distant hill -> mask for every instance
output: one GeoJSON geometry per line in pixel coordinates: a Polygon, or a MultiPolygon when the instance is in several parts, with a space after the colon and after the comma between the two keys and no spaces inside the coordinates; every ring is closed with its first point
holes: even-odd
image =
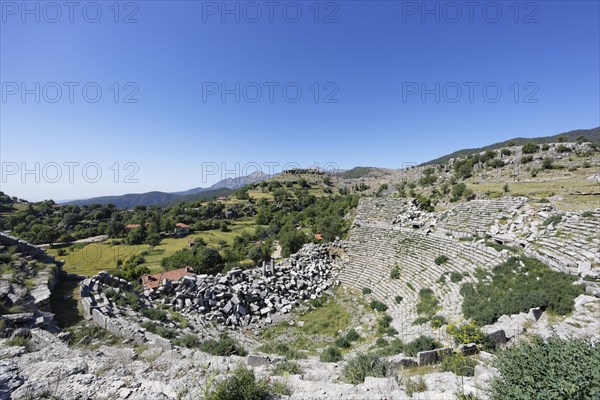
{"type": "Polygon", "coordinates": [[[186,191],[178,192],[165,192],[155,191],[144,193],[136,193],[114,196],[106,196],[70,201],[61,204],[74,205],[109,204],[113,204],[119,208],[131,209],[137,205],[167,205],[182,202],[190,202],[200,200],[206,200],[218,197],[228,196],[238,189],[246,185],[259,182],[268,179],[269,175],[260,172],[256,172],[247,176],[224,179],[207,188],[198,187],[186,191]]]}
{"type": "Polygon", "coordinates": [[[357,179],[369,176],[378,175],[387,175],[389,172],[382,168],[372,167],[364,167],[358,166],[360,167],[355,167],[347,171],[339,172],[339,176],[345,179],[357,179]]]}
{"type": "Polygon", "coordinates": [[[175,194],[156,191],[144,193],[136,193],[114,196],[105,196],[92,198],[88,199],[71,201],[63,204],[70,205],[80,205],[78,206],[97,204],[113,204],[118,208],[123,208],[130,209],[138,205],[159,205],[167,203],[181,197],[175,194]]]}
{"type": "Polygon", "coordinates": [[[202,192],[209,191],[214,191],[220,189],[238,189],[243,187],[249,184],[256,183],[266,180],[270,178],[270,176],[260,171],[257,171],[253,173],[246,176],[239,177],[233,178],[227,178],[220,181],[207,188],[199,187],[190,189],[185,191],[177,192],[173,192],[170,194],[182,195],[180,196],[194,195],[202,192]]]}
{"type": "Polygon", "coordinates": [[[447,163],[449,159],[468,155],[482,152],[482,151],[499,149],[507,146],[511,142],[515,145],[519,146],[529,142],[540,144],[557,142],[559,137],[566,137],[568,142],[574,142],[578,137],[583,136],[595,143],[600,143],[600,127],[599,127],[587,130],[576,130],[545,137],[525,138],[521,137],[515,138],[489,145],[484,147],[459,150],[449,154],[421,164],[424,165],[442,164],[447,163]]]}

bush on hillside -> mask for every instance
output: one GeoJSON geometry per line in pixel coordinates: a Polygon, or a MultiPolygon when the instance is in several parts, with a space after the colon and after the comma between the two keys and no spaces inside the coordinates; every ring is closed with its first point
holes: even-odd
{"type": "Polygon", "coordinates": [[[539,146],[531,142],[528,142],[522,146],[522,153],[525,154],[531,154],[535,153],[539,151],[539,146]]]}
{"type": "Polygon", "coordinates": [[[441,370],[444,372],[451,372],[459,376],[474,376],[474,371],[477,364],[476,361],[468,357],[461,353],[455,353],[451,355],[444,357],[441,363],[441,370]]]}
{"type": "Polygon", "coordinates": [[[441,265],[447,262],[449,259],[448,257],[444,255],[439,255],[441,256],[436,257],[434,261],[436,265],[441,265]]]}
{"type": "Polygon", "coordinates": [[[252,370],[240,365],[230,376],[214,385],[206,396],[206,400],[254,400],[271,398],[273,393],[285,395],[290,395],[291,391],[286,387],[279,384],[272,384],[266,379],[257,380],[252,370]]]}
{"type": "Polygon", "coordinates": [[[464,297],[463,301],[462,310],[466,318],[473,319],[482,325],[494,323],[500,316],[526,312],[531,308],[540,307],[551,310],[562,315],[572,311],[574,298],[585,292],[583,286],[572,284],[577,280],[575,276],[552,270],[546,265],[535,259],[524,257],[511,257],[505,262],[493,268],[491,280],[480,280],[475,284],[465,284],[461,286],[460,294],[464,297]]]}
{"type": "Polygon", "coordinates": [[[383,312],[387,310],[389,308],[385,304],[377,300],[373,300],[370,302],[370,306],[373,310],[383,312]]]}
{"type": "Polygon", "coordinates": [[[219,356],[229,356],[234,355],[243,356],[247,355],[247,351],[235,340],[223,334],[218,340],[212,339],[203,342],[198,346],[200,350],[212,355],[219,356]]]}
{"type": "Polygon", "coordinates": [[[355,384],[359,384],[364,382],[365,377],[369,376],[376,377],[385,377],[387,368],[385,363],[374,353],[370,353],[366,354],[359,354],[349,361],[343,372],[345,379],[350,383],[355,384]]]}
{"type": "Polygon", "coordinates": [[[500,374],[495,377],[491,385],[491,399],[496,400],[512,398],[539,400],[551,400],[568,399],[573,400],[596,399],[600,398],[600,346],[594,345],[589,341],[584,339],[575,339],[563,340],[552,336],[546,343],[541,338],[536,338],[530,342],[523,341],[500,352],[494,366],[499,369],[500,374]]]}
{"type": "Polygon", "coordinates": [[[323,350],[320,356],[320,361],[323,362],[338,362],[338,361],[342,360],[342,355],[340,351],[337,347],[331,346],[329,346],[323,350]]]}
{"type": "Polygon", "coordinates": [[[419,315],[422,315],[430,318],[435,314],[439,307],[439,302],[437,298],[434,294],[432,290],[428,288],[424,288],[419,291],[419,301],[416,306],[416,310],[419,315]]]}
{"type": "Polygon", "coordinates": [[[433,350],[439,347],[439,343],[430,337],[421,335],[414,340],[410,342],[404,346],[404,353],[411,357],[415,357],[418,352],[425,351],[433,350]]]}

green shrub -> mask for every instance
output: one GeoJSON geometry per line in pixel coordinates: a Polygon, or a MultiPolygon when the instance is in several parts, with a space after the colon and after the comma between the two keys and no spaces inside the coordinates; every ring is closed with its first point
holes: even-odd
{"type": "Polygon", "coordinates": [[[495,169],[503,167],[505,165],[504,161],[503,161],[499,159],[491,159],[493,160],[488,160],[485,164],[490,167],[495,169]]]}
{"type": "Polygon", "coordinates": [[[154,332],[155,333],[162,337],[166,339],[174,339],[177,335],[176,331],[174,329],[159,325],[157,326],[155,325],[156,328],[154,332]]]}
{"type": "Polygon", "coordinates": [[[305,358],[305,355],[297,351],[290,348],[287,344],[279,342],[273,343],[268,343],[261,346],[256,350],[266,353],[270,353],[277,354],[283,356],[288,359],[296,359],[305,358]]]}
{"type": "Polygon", "coordinates": [[[539,151],[539,146],[534,143],[530,142],[528,142],[522,146],[522,153],[525,154],[531,154],[535,153],[539,151]]]}
{"type": "Polygon", "coordinates": [[[439,347],[439,343],[432,338],[422,335],[417,338],[404,346],[404,353],[409,356],[415,357],[418,352],[425,351],[433,350],[439,347]]]}
{"type": "Polygon", "coordinates": [[[157,308],[148,308],[142,310],[142,314],[149,319],[163,322],[167,321],[167,312],[161,309],[157,308]]]}
{"type": "Polygon", "coordinates": [[[200,350],[215,356],[227,356],[236,355],[243,356],[247,355],[247,351],[236,341],[229,337],[223,334],[218,340],[212,339],[200,343],[199,348],[200,350]]]}
{"type": "Polygon", "coordinates": [[[381,330],[381,334],[384,334],[391,337],[392,336],[394,336],[398,334],[398,332],[395,328],[391,327],[386,328],[381,330]]]}
{"type": "Polygon", "coordinates": [[[381,337],[380,337],[375,341],[375,345],[378,347],[386,347],[388,345],[388,341],[381,337]]]}
{"type": "Polygon", "coordinates": [[[572,284],[577,280],[575,276],[552,270],[546,265],[535,259],[524,257],[511,257],[505,262],[493,268],[491,280],[480,280],[475,284],[462,284],[460,293],[463,297],[462,311],[466,318],[473,319],[482,325],[494,323],[501,315],[509,315],[527,311],[531,308],[539,307],[546,308],[562,315],[572,311],[574,298],[585,292],[583,286],[572,284]]]}
{"type": "Polygon", "coordinates": [[[441,370],[444,372],[451,372],[457,375],[462,376],[474,376],[474,369],[477,364],[475,360],[465,356],[461,353],[456,353],[444,357],[441,363],[441,370]]]}
{"type": "Polygon", "coordinates": [[[559,214],[553,215],[545,219],[543,223],[544,226],[553,225],[560,223],[564,214],[560,213],[562,214],[559,214]]]}
{"type": "Polygon", "coordinates": [[[400,270],[398,266],[394,266],[391,270],[390,273],[390,278],[393,279],[399,279],[400,277],[400,270]]]}
{"type": "Polygon", "coordinates": [[[346,339],[351,342],[352,342],[356,341],[360,339],[360,336],[355,329],[350,329],[346,335],[346,339]]]}
{"type": "Polygon", "coordinates": [[[379,321],[379,325],[386,328],[390,326],[393,319],[390,315],[386,314],[385,313],[379,321]]]}
{"type": "Polygon", "coordinates": [[[32,351],[32,347],[30,338],[23,337],[19,336],[18,336],[11,338],[6,340],[6,341],[4,345],[7,347],[13,346],[17,346],[24,347],[26,352],[32,351]]]}
{"type": "Polygon", "coordinates": [[[199,346],[200,342],[197,336],[193,334],[187,334],[175,340],[174,339],[174,344],[178,346],[189,348],[195,348],[199,346]]]}
{"type": "Polygon", "coordinates": [[[342,337],[338,337],[335,341],[335,345],[338,347],[346,349],[351,347],[351,342],[344,336],[340,336],[342,337]]]}
{"type": "Polygon", "coordinates": [[[436,257],[434,261],[436,265],[441,265],[445,263],[449,260],[447,256],[443,255],[439,255],[441,256],[436,257]]]}
{"type": "Polygon", "coordinates": [[[373,291],[369,288],[363,288],[362,290],[362,294],[365,295],[371,294],[372,292],[373,291]]]}
{"type": "Polygon", "coordinates": [[[370,303],[370,307],[374,310],[382,312],[386,311],[388,308],[385,304],[377,300],[372,300],[370,303]]]}
{"type": "Polygon", "coordinates": [[[543,159],[542,164],[542,169],[546,170],[553,169],[554,167],[554,160],[552,159],[553,158],[547,157],[543,159]]]}
{"type": "Polygon", "coordinates": [[[395,301],[398,305],[399,304],[403,301],[403,297],[398,295],[399,296],[395,296],[395,301]]]}
{"type": "Polygon", "coordinates": [[[275,375],[298,374],[302,374],[302,369],[298,363],[291,361],[285,360],[277,364],[273,370],[273,374],[275,375]]]}
{"type": "Polygon", "coordinates": [[[520,160],[521,164],[525,164],[533,161],[533,156],[522,156],[520,160]]]}
{"type": "Polygon", "coordinates": [[[309,299],[308,302],[311,307],[315,309],[318,308],[319,308],[325,305],[327,301],[325,297],[323,296],[313,299],[309,299]]]}
{"type": "Polygon", "coordinates": [[[412,324],[414,326],[422,325],[428,322],[430,318],[422,316],[415,319],[412,324]]]}
{"type": "Polygon", "coordinates": [[[466,323],[459,325],[449,324],[447,328],[447,333],[453,337],[456,345],[474,343],[479,343],[482,336],[482,332],[481,332],[479,327],[475,321],[470,321],[466,323]]]}
{"type": "Polygon", "coordinates": [[[431,289],[427,288],[424,288],[419,291],[419,301],[416,306],[416,310],[419,315],[423,315],[427,317],[431,317],[435,314],[439,307],[439,302],[431,289]]]}
{"type": "Polygon", "coordinates": [[[343,374],[348,383],[357,384],[363,383],[366,376],[379,377],[386,377],[386,364],[375,354],[369,353],[367,354],[359,354],[354,358],[350,360],[344,370],[343,374]]]}
{"type": "Polygon", "coordinates": [[[381,334],[385,334],[389,336],[392,336],[398,333],[395,329],[390,326],[392,321],[392,317],[386,314],[378,321],[378,333],[381,334]]]}
{"type": "Polygon", "coordinates": [[[399,354],[403,352],[404,350],[404,345],[403,343],[400,339],[396,338],[388,342],[387,346],[383,348],[378,349],[376,353],[378,355],[383,357],[388,356],[399,354]]]}
{"type": "Polygon", "coordinates": [[[329,346],[323,350],[320,356],[320,361],[323,362],[337,362],[343,359],[340,351],[337,347],[331,346],[329,346]]]}
{"type": "Polygon", "coordinates": [[[563,340],[552,336],[546,343],[538,337],[530,342],[520,341],[517,345],[508,347],[499,353],[494,366],[499,369],[500,374],[495,377],[491,384],[491,399],[496,400],[512,398],[539,400],[551,400],[568,399],[573,400],[596,399],[600,398],[600,346],[594,345],[589,341],[584,339],[575,339],[563,340]]]}
{"type": "Polygon", "coordinates": [[[410,379],[407,380],[405,386],[405,391],[408,396],[412,397],[415,392],[423,392],[428,390],[427,386],[422,376],[415,382],[414,380],[410,379]]]}
{"type": "Polygon", "coordinates": [[[102,343],[102,344],[111,345],[121,342],[122,338],[109,332],[109,331],[96,324],[78,324],[67,329],[73,334],[68,338],[68,343],[73,346],[84,347],[93,347],[97,344],[102,343]]]}
{"type": "Polygon", "coordinates": [[[497,346],[496,342],[492,339],[490,335],[487,334],[482,332],[480,336],[479,340],[477,344],[480,346],[481,350],[492,353],[496,351],[497,350],[497,346]]]}
{"type": "Polygon", "coordinates": [[[266,380],[256,380],[255,376],[253,371],[241,365],[236,369],[231,376],[217,383],[206,396],[206,400],[250,400],[265,399],[269,398],[273,388],[266,380]]]}
{"type": "Polygon", "coordinates": [[[463,275],[461,273],[454,271],[450,273],[450,281],[454,283],[458,283],[463,279],[463,275]]]}
{"type": "Polygon", "coordinates": [[[445,325],[447,321],[446,320],[444,316],[438,315],[436,315],[431,318],[431,324],[432,328],[436,329],[440,328],[444,325],[445,325]]]}

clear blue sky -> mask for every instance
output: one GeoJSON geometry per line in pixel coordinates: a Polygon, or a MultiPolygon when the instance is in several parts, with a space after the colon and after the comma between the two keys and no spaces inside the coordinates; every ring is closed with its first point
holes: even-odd
{"type": "Polygon", "coordinates": [[[318,3],[318,16],[314,1],[280,2],[271,10],[262,2],[227,2],[232,15],[222,9],[223,2],[181,1],[119,2],[118,15],[112,1],[81,2],[71,11],[65,6],[59,11],[46,3],[26,2],[32,14],[19,2],[1,2],[0,70],[2,83],[0,156],[3,164],[2,191],[31,200],[50,198],[59,200],[155,190],[176,191],[212,184],[223,176],[219,173],[203,177],[203,163],[224,163],[233,171],[236,163],[258,163],[267,173],[266,163],[296,163],[304,167],[334,163],[343,169],[359,165],[398,168],[407,163],[425,161],[461,148],[479,146],[517,136],[538,136],[600,125],[599,1],[480,2],[472,11],[461,2],[426,2],[386,1],[343,1],[318,3]],[[223,83],[233,91],[239,81],[239,104],[233,95],[210,94],[223,83]],[[137,164],[136,183],[125,182],[127,161],[137,164]],[[101,167],[102,177],[96,180],[94,167],[89,167],[85,181],[81,169],[88,162],[101,167]],[[22,166],[35,170],[35,162],[40,163],[39,184],[34,173],[22,176],[22,166]],[[137,103],[127,103],[124,98],[136,90],[137,103]],[[93,104],[96,87],[102,90],[102,98],[93,104]],[[72,182],[68,180],[69,162],[74,162],[72,182]],[[303,91],[300,100],[292,103],[298,87],[303,91]],[[114,177],[114,162],[119,162],[120,176],[114,177]],[[432,92],[421,97],[422,83],[432,92]],[[257,86],[262,87],[262,95],[255,103],[257,86]],[[269,82],[273,82],[273,100],[269,99],[269,82]],[[68,82],[74,82],[71,103],[68,82]],[[116,103],[114,82],[120,89],[116,103]],[[87,99],[81,89],[88,83],[87,99]],[[56,179],[57,164],[63,175],[56,179]],[[495,101],[497,87],[503,92],[495,101]],[[436,82],[440,99],[436,103],[436,82]]]}

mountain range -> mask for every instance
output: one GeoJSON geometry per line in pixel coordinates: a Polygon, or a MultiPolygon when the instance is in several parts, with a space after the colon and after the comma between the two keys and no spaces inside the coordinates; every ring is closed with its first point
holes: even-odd
{"type": "Polygon", "coordinates": [[[175,192],[168,192],[154,191],[143,193],[133,193],[121,195],[97,197],[86,199],[68,201],[60,204],[71,205],[113,204],[119,208],[125,208],[130,209],[138,205],[167,205],[180,202],[190,202],[200,200],[206,200],[229,195],[238,189],[248,184],[260,182],[269,178],[271,175],[258,171],[246,176],[233,178],[227,178],[220,181],[207,188],[199,187],[193,188],[185,191],[175,192]]]}
{"type": "MultiPolygon", "coordinates": [[[[145,193],[136,193],[114,196],[106,196],[62,202],[61,204],[85,205],[98,204],[114,204],[119,208],[131,209],[137,205],[167,205],[182,202],[188,202],[211,199],[232,194],[236,190],[246,185],[263,181],[268,179],[272,176],[259,171],[240,177],[224,179],[206,188],[198,187],[178,192],[169,192],[153,191],[145,193]]],[[[499,149],[511,145],[522,145],[528,142],[540,144],[557,142],[562,137],[568,142],[573,142],[583,136],[588,140],[600,144],[600,126],[592,129],[575,130],[550,136],[529,138],[518,137],[479,148],[462,149],[427,162],[420,165],[429,165],[446,163],[449,159],[490,150],[499,149]]],[[[368,167],[356,167],[350,170],[337,172],[345,179],[357,179],[368,174],[378,168],[368,167]]]]}

